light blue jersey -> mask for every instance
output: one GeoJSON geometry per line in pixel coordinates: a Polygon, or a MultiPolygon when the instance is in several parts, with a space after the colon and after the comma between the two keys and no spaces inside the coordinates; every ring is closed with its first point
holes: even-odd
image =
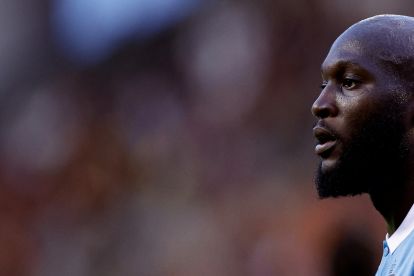
{"type": "Polygon", "coordinates": [[[386,239],[383,243],[383,254],[381,262],[377,272],[375,276],[414,276],[414,207],[412,207],[404,220],[392,236],[388,238],[388,234],[386,239]]]}
{"type": "Polygon", "coordinates": [[[398,276],[414,276],[414,232],[411,232],[409,236],[399,245],[393,253],[391,253],[386,241],[384,241],[384,247],[382,259],[380,265],[376,274],[376,276],[389,276],[393,275],[398,276]]]}

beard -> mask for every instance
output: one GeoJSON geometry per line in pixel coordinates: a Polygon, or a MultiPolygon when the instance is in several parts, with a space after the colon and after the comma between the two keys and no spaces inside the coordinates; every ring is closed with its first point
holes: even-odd
{"type": "Polygon", "coordinates": [[[367,193],[372,196],[378,194],[385,194],[401,190],[406,176],[406,170],[408,154],[408,135],[403,123],[402,117],[401,105],[394,104],[379,112],[366,116],[353,124],[353,131],[352,140],[348,141],[342,141],[339,136],[338,142],[342,143],[343,153],[337,162],[335,167],[326,171],[322,171],[322,161],[319,166],[315,181],[319,197],[323,198],[345,196],[352,196],[367,193]]]}

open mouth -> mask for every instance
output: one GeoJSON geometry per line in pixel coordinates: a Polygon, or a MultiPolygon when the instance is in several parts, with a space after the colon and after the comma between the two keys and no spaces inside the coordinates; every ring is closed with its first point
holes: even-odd
{"type": "Polygon", "coordinates": [[[316,146],[315,147],[315,153],[323,158],[324,158],[328,157],[330,153],[331,153],[337,142],[337,138],[330,131],[325,128],[321,127],[315,127],[313,130],[315,138],[316,138],[318,142],[316,146]]]}

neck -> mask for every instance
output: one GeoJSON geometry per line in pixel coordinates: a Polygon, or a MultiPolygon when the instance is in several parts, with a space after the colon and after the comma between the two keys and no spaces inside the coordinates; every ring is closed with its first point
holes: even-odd
{"type": "MultiPolygon", "coordinates": [[[[414,171],[410,168],[414,168],[414,155],[411,150],[406,162],[402,162],[403,165],[393,168],[392,166],[388,168],[390,175],[383,175],[382,179],[377,179],[376,188],[369,192],[373,205],[383,217],[387,225],[388,234],[391,235],[397,230],[408,213],[414,202],[414,171]]],[[[414,147],[409,146],[410,149],[414,147]]]]}
{"type": "Polygon", "coordinates": [[[383,191],[376,193],[369,193],[374,206],[380,213],[386,221],[388,233],[391,236],[401,224],[404,219],[412,206],[414,202],[414,189],[412,185],[407,185],[405,189],[401,189],[400,191],[383,191]]]}

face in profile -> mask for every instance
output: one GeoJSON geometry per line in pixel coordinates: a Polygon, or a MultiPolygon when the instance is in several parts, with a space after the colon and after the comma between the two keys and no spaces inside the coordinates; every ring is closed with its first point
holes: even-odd
{"type": "Polygon", "coordinates": [[[374,34],[370,35],[365,34],[357,28],[349,29],[336,40],[322,65],[322,90],[312,107],[312,113],[318,119],[313,132],[317,141],[315,151],[321,160],[315,181],[320,198],[354,195],[365,193],[375,194],[386,190],[394,185],[398,185],[403,177],[408,152],[407,141],[407,129],[405,125],[405,114],[407,99],[406,93],[394,76],[390,72],[378,55],[381,45],[375,43],[375,39],[381,39],[374,34]]]}

